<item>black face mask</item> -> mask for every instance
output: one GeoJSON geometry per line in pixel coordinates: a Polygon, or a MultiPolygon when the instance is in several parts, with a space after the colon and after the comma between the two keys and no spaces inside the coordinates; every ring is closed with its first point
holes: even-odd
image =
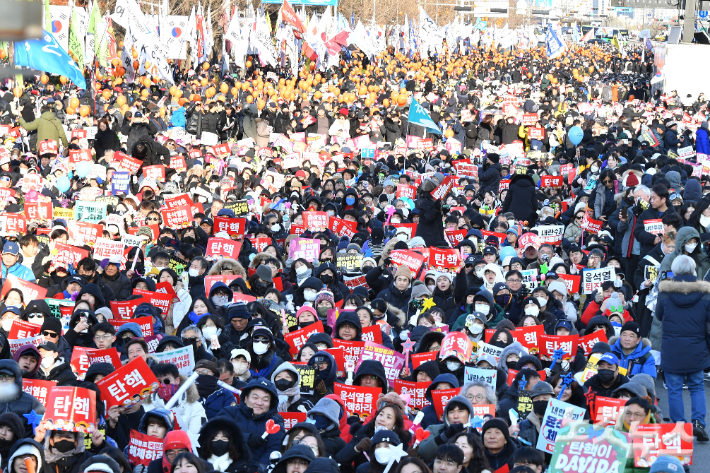
{"type": "Polygon", "coordinates": [[[287,390],[293,386],[294,382],[286,379],[279,379],[274,383],[277,390],[283,392],[287,390]]]}
{"type": "Polygon", "coordinates": [[[221,456],[227,453],[229,449],[229,442],[225,440],[211,440],[211,449],[214,455],[221,456]]]}
{"type": "Polygon", "coordinates": [[[15,439],[11,440],[8,440],[0,439],[0,452],[9,452],[9,451],[15,443],[16,441],[15,439]]]}
{"type": "Polygon", "coordinates": [[[541,419],[544,415],[549,401],[541,400],[533,400],[533,410],[541,419]]]}
{"type": "Polygon", "coordinates": [[[325,284],[330,284],[333,280],[333,276],[324,274],[320,276],[321,281],[325,284]]]}
{"type": "Polygon", "coordinates": [[[605,384],[609,384],[614,381],[615,373],[613,370],[603,369],[599,369],[597,372],[597,376],[600,381],[601,382],[605,384]]]}
{"type": "Polygon", "coordinates": [[[76,444],[72,441],[68,440],[61,440],[55,442],[54,447],[57,451],[64,453],[68,452],[76,448],[76,444]]]}
{"type": "Polygon", "coordinates": [[[314,321],[307,321],[309,322],[303,321],[305,322],[299,322],[299,324],[298,324],[300,328],[304,328],[311,325],[315,323],[314,321]]]}
{"type": "Polygon", "coordinates": [[[258,296],[263,296],[265,293],[270,287],[270,283],[262,281],[258,279],[252,283],[251,286],[251,290],[258,296]]]}
{"type": "Polygon", "coordinates": [[[362,269],[363,274],[366,274],[375,267],[372,266],[363,266],[362,269]]]}

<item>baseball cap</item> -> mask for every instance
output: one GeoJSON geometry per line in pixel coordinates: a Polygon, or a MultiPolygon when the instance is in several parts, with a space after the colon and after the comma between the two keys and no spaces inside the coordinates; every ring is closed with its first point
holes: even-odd
{"type": "Polygon", "coordinates": [[[613,365],[619,365],[619,360],[617,356],[610,352],[608,352],[601,356],[600,360],[599,358],[599,362],[603,361],[613,365]]]}
{"type": "Polygon", "coordinates": [[[14,255],[18,255],[19,253],[19,245],[15,242],[11,241],[7,241],[4,245],[3,250],[3,254],[9,253],[14,255]]]}
{"type": "Polygon", "coordinates": [[[485,255],[490,254],[496,255],[497,253],[497,251],[495,247],[491,246],[487,246],[484,250],[483,254],[485,255]]]}
{"type": "Polygon", "coordinates": [[[36,347],[39,349],[44,349],[48,351],[59,352],[58,348],[56,344],[52,342],[45,342],[36,347]]]}

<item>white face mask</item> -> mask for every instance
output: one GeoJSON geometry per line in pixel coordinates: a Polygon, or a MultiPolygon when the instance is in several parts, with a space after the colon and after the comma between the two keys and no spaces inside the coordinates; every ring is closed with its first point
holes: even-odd
{"type": "Polygon", "coordinates": [[[591,166],[591,168],[590,169],[592,173],[597,173],[599,171],[599,167],[597,166],[591,166]]]}
{"type": "Polygon", "coordinates": [[[304,300],[311,302],[315,300],[317,295],[317,291],[311,289],[307,289],[303,291],[304,296],[304,300]]]}
{"type": "Polygon", "coordinates": [[[233,364],[234,371],[236,375],[242,375],[247,371],[248,367],[249,366],[245,363],[241,362],[235,362],[231,363],[233,364]]]}
{"type": "Polygon", "coordinates": [[[190,277],[198,277],[199,275],[199,271],[198,269],[190,268],[188,271],[188,273],[190,277]]]}
{"type": "Polygon", "coordinates": [[[303,277],[308,274],[311,270],[309,267],[305,266],[301,266],[297,268],[296,271],[297,276],[302,277],[303,277]]]}
{"type": "Polygon", "coordinates": [[[534,305],[526,307],[524,311],[526,315],[537,316],[539,313],[539,309],[537,306],[534,305]]]}
{"type": "Polygon", "coordinates": [[[391,452],[389,448],[379,448],[374,451],[376,461],[382,465],[387,465],[391,456],[391,452]]]}
{"type": "Polygon", "coordinates": [[[253,344],[253,349],[255,354],[260,355],[261,355],[267,352],[269,347],[269,343],[255,342],[253,344]]]}
{"type": "Polygon", "coordinates": [[[536,297],[537,300],[541,307],[545,307],[547,302],[547,299],[543,297],[536,297]]]}
{"type": "Polygon", "coordinates": [[[482,326],[478,324],[474,324],[470,329],[470,330],[472,333],[472,334],[476,335],[480,334],[483,330],[483,326],[482,326]]]}
{"type": "Polygon", "coordinates": [[[710,226],[710,217],[703,215],[701,215],[699,221],[699,222],[703,227],[707,227],[710,226]]]}
{"type": "Polygon", "coordinates": [[[217,336],[217,331],[218,331],[217,327],[213,326],[206,326],[202,328],[202,333],[204,337],[208,340],[210,340],[214,337],[217,336]]]}
{"type": "Polygon", "coordinates": [[[18,386],[14,383],[8,383],[2,382],[4,383],[0,383],[0,402],[3,402],[16,399],[18,394],[19,390],[18,386]]]}
{"type": "Polygon", "coordinates": [[[433,292],[434,291],[436,286],[434,285],[428,285],[427,288],[428,288],[430,292],[433,292]]]}
{"type": "Polygon", "coordinates": [[[696,249],[697,245],[696,243],[691,243],[684,245],[684,248],[687,253],[691,253],[696,249]]]}
{"type": "Polygon", "coordinates": [[[217,295],[212,298],[212,301],[215,306],[220,307],[221,307],[227,304],[229,299],[228,300],[228,296],[222,295],[217,295]]]}
{"type": "Polygon", "coordinates": [[[52,367],[55,362],[55,360],[54,358],[44,357],[43,359],[42,357],[41,365],[43,368],[48,369],[52,367]]]}
{"type": "Polygon", "coordinates": [[[461,365],[461,362],[457,361],[447,361],[446,364],[448,370],[453,372],[459,369],[461,365]]]}
{"type": "Polygon", "coordinates": [[[487,315],[489,313],[490,307],[488,304],[477,304],[479,303],[475,304],[475,312],[479,312],[487,315]]]}
{"type": "Polygon", "coordinates": [[[481,269],[477,269],[476,272],[477,277],[481,278],[481,280],[484,276],[483,268],[479,268],[481,269]]]}

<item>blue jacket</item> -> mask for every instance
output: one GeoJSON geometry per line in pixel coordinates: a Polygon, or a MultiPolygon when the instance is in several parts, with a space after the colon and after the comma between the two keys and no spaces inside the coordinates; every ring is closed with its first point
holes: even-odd
{"type": "Polygon", "coordinates": [[[178,127],[185,128],[186,124],[186,120],[185,111],[184,107],[181,107],[173,111],[170,123],[171,127],[178,127]]]}
{"type": "Polygon", "coordinates": [[[655,316],[662,324],[661,347],[661,369],[665,372],[677,374],[692,373],[710,368],[710,336],[706,328],[710,320],[710,283],[699,280],[694,276],[680,275],[670,280],[662,281],[659,285],[659,291],[655,316]]]}
{"type": "MultiPolygon", "coordinates": [[[[651,349],[651,344],[649,340],[645,338],[641,339],[635,350],[629,355],[625,354],[620,344],[620,340],[618,337],[613,343],[611,347],[611,352],[615,354],[619,359],[621,367],[625,368],[629,371],[625,375],[630,378],[635,375],[641,373],[647,374],[655,378],[657,376],[654,356],[650,353],[651,349]]],[[[612,337],[611,341],[616,337],[612,337]]]]}
{"type": "Polygon", "coordinates": [[[36,278],[32,270],[26,266],[22,265],[18,262],[8,269],[4,263],[0,263],[1,267],[2,278],[6,280],[8,273],[26,281],[35,282],[36,278]]]}
{"type": "Polygon", "coordinates": [[[235,396],[231,392],[223,388],[212,393],[206,398],[199,398],[205,410],[207,419],[210,420],[216,417],[219,412],[224,408],[232,406],[237,406],[237,401],[235,396]]]}
{"type": "Polygon", "coordinates": [[[708,155],[710,154],[710,138],[708,134],[708,130],[700,128],[696,132],[696,152],[708,155]]]}

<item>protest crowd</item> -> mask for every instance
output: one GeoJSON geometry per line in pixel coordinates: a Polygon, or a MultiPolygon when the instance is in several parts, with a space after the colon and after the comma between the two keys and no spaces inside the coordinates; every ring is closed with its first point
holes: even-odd
{"type": "MultiPolygon", "coordinates": [[[[652,89],[654,55],[648,44],[571,43],[553,55],[549,47],[492,47],[479,40],[449,41],[416,51],[397,40],[375,52],[328,41],[328,63],[308,56],[273,65],[249,54],[242,68],[221,59],[168,69],[170,79],[140,74],[145,58],[128,57],[135,77],[121,80],[122,59],[86,79],[44,74],[3,89],[0,101],[0,235],[2,239],[0,310],[0,466],[5,473],[533,473],[571,471],[675,473],[692,468],[693,444],[707,442],[704,382],[710,363],[710,174],[707,97],[652,89]],[[686,419],[683,390],[689,390],[692,416],[686,419]],[[668,413],[658,406],[665,395],[668,413]]],[[[304,32],[288,13],[289,32],[304,32]]]]}

